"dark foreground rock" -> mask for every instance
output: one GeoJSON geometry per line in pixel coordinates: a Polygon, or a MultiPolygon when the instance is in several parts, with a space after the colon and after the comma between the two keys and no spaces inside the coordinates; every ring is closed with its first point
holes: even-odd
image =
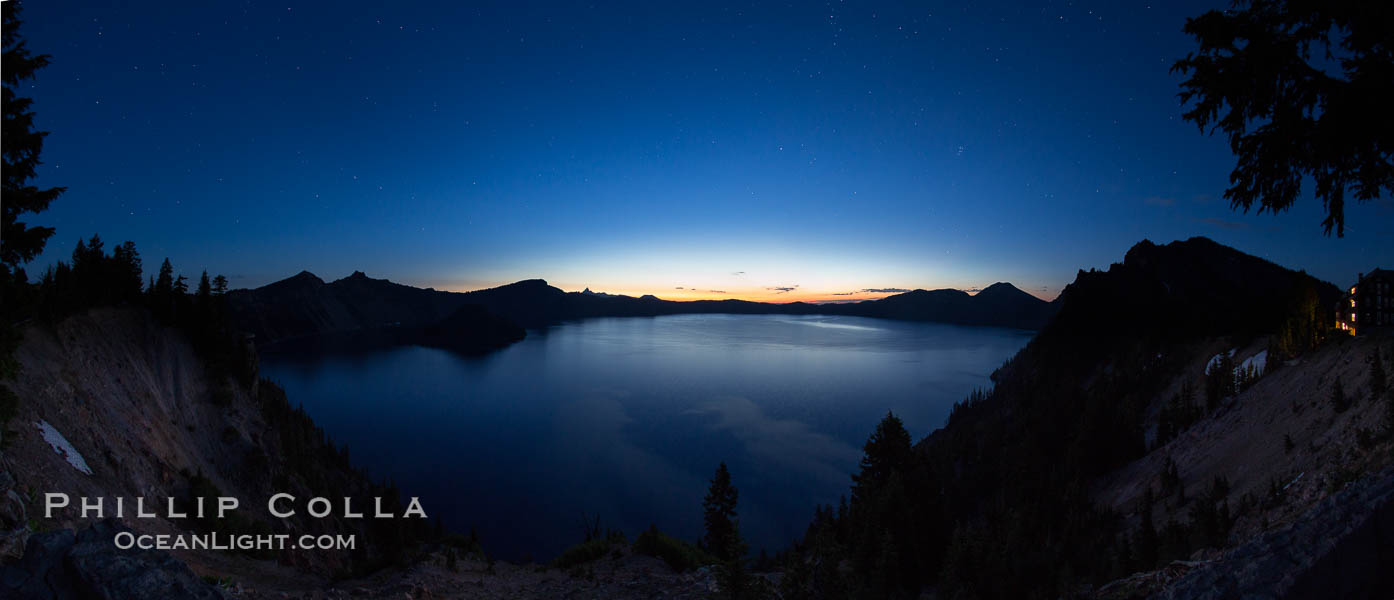
{"type": "Polygon", "coordinates": [[[1263,534],[1225,554],[1222,558],[1190,570],[1152,598],[1161,599],[1201,599],[1260,598],[1266,599],[1311,598],[1394,598],[1394,520],[1394,469],[1387,469],[1378,474],[1367,478],[1324,500],[1287,528],[1263,534]]]}
{"type": "Polygon", "coordinates": [[[0,569],[0,597],[28,600],[61,600],[94,599],[109,600],[159,598],[168,599],[210,600],[223,598],[218,590],[200,579],[184,564],[165,552],[152,550],[118,550],[113,541],[116,533],[130,530],[116,520],[105,520],[77,533],[68,529],[31,535],[22,558],[0,569]]]}

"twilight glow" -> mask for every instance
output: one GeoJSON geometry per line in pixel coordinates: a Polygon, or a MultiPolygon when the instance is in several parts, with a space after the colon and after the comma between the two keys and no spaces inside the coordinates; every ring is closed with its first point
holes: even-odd
{"type": "Polygon", "coordinates": [[[179,271],[226,273],[235,287],[259,286],[306,269],[332,280],[357,270],[409,284],[461,291],[540,277],[560,287],[663,297],[826,301],[884,296],[883,290],[948,287],[971,290],[1003,280],[1050,299],[1082,268],[1105,268],[1142,237],[1162,242],[1200,234],[1343,285],[1376,264],[1394,264],[1394,210],[1388,201],[1350,207],[1345,239],[1321,237],[1319,202],[1308,200],[1279,216],[1234,214],[1220,198],[1234,161],[1222,139],[1204,137],[1181,120],[1170,63],[1192,48],[1180,26],[1213,3],[1164,3],[1142,11],[1101,2],[1026,9],[1007,3],[948,6],[625,4],[603,7],[460,3],[447,6],[145,3],[77,6],[48,2],[26,7],[29,46],[53,57],[31,89],[40,129],[50,130],[38,184],[70,188],[40,220],[59,229],[36,268],[67,256],[77,239],[99,232],[109,241],[136,240],[149,265],[168,255],[179,271]]]}

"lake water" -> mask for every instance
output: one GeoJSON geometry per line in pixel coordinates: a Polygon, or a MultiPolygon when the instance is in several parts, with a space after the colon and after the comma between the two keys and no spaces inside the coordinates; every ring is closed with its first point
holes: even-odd
{"type": "Polygon", "coordinates": [[[355,355],[263,356],[262,373],[283,386],[337,442],[349,444],[352,461],[379,478],[390,477],[456,532],[476,528],[490,554],[504,558],[547,560],[582,537],[584,514],[632,537],[651,523],[690,541],[702,533],[701,501],[717,463],[726,461],[739,490],[740,527],[752,549],[776,551],[801,536],[817,504],[835,503],[847,492],[867,437],[889,409],[902,418],[916,441],[944,422],[952,405],[975,388],[990,386],[989,374],[1028,341],[1030,332],[848,317],[736,315],[683,315],[652,318],[591,319],[532,332],[524,341],[484,357],[464,357],[435,349],[408,347],[355,355]]]}

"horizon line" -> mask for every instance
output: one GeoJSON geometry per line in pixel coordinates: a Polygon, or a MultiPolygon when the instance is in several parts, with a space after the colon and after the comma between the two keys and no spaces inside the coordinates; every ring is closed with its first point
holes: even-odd
{"type": "Polygon", "coordinates": [[[648,296],[670,302],[722,301],[729,300],[767,304],[848,304],[881,299],[917,291],[958,291],[973,296],[994,285],[1005,284],[1045,302],[1051,302],[1058,298],[1059,292],[1048,298],[1009,281],[996,281],[991,284],[964,289],[959,287],[869,288],[847,292],[817,291],[803,291],[798,286],[762,288],[768,293],[749,294],[749,289],[736,292],[679,287],[659,292],[637,289],[616,288],[596,289],[590,285],[566,283],[556,284],[543,277],[526,277],[501,283],[485,284],[481,287],[420,285],[384,277],[374,277],[361,270],[356,269],[347,275],[327,281],[307,268],[296,273],[255,287],[239,287],[232,291],[256,289],[308,274],[329,284],[359,275],[368,278],[416,288],[454,293],[468,293],[494,289],[528,281],[541,281],[566,293],[583,293],[588,290],[597,295],[637,298],[648,296]]]}

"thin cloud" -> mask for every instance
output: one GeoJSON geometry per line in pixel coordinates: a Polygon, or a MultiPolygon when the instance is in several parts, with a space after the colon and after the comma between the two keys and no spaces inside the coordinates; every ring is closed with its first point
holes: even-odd
{"type": "Polygon", "coordinates": [[[1215,218],[1202,218],[1196,220],[1199,222],[1221,228],[1231,230],[1246,230],[1250,229],[1250,224],[1246,222],[1241,222],[1215,218]]]}
{"type": "Polygon", "coordinates": [[[903,293],[912,291],[908,289],[898,288],[869,288],[860,290],[860,292],[866,293],[887,294],[903,293]]]}
{"type": "Polygon", "coordinates": [[[731,275],[736,276],[741,276],[745,275],[745,271],[736,271],[731,273],[731,275]]]}
{"type": "Polygon", "coordinates": [[[1176,199],[1173,197],[1149,196],[1143,199],[1144,204],[1151,206],[1164,207],[1170,207],[1176,205],[1176,199]]]}
{"type": "Polygon", "coordinates": [[[673,289],[679,290],[683,290],[686,289],[682,286],[678,286],[673,289]]]}
{"type": "Polygon", "coordinates": [[[772,287],[766,288],[767,290],[775,292],[779,294],[785,293],[796,290],[799,287],[796,285],[788,288],[788,286],[772,287]]]}
{"type": "Polygon", "coordinates": [[[830,295],[841,296],[846,296],[855,294],[858,292],[846,292],[844,293],[833,293],[830,295]]]}
{"type": "Polygon", "coordinates": [[[726,294],[727,292],[723,290],[707,290],[709,293],[726,294]]]}

